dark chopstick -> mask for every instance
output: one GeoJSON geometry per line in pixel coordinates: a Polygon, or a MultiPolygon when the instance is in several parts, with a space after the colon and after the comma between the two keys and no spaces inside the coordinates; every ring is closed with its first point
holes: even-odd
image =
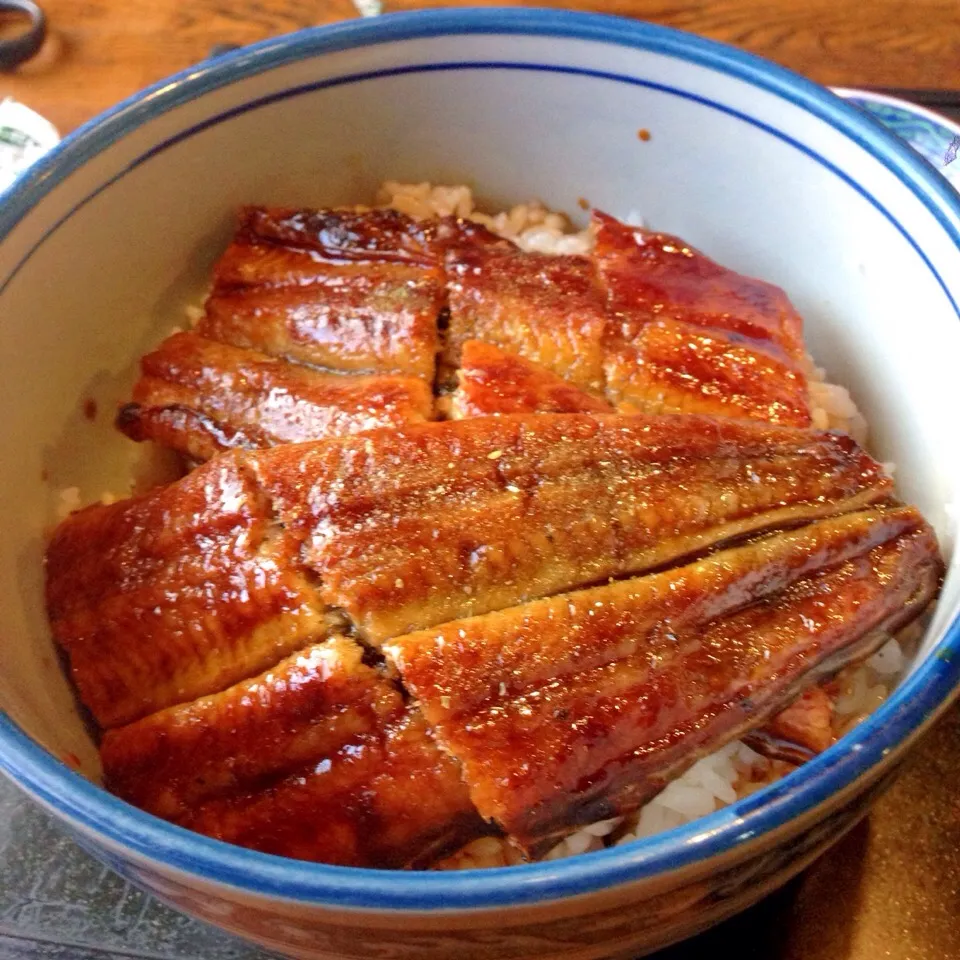
{"type": "Polygon", "coordinates": [[[871,92],[899,98],[940,113],[956,122],[960,122],[960,90],[955,90],[920,88],[875,87],[862,88],[871,92]]]}
{"type": "Polygon", "coordinates": [[[870,91],[911,101],[924,106],[960,109],[960,90],[899,88],[895,87],[882,87],[874,86],[864,88],[870,91]]]}

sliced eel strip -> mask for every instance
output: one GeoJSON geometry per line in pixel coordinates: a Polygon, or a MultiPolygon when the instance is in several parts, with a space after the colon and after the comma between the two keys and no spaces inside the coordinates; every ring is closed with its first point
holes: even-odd
{"type": "Polygon", "coordinates": [[[438,748],[417,709],[408,706],[396,685],[364,660],[363,649],[353,640],[337,635],[289,657],[262,674],[212,696],[162,710],[132,724],[107,731],[100,749],[106,783],[114,793],[146,810],[215,837],[261,850],[310,860],[357,866],[406,866],[434,858],[486,831],[485,825],[473,807],[455,762],[438,748]]]}
{"type": "Polygon", "coordinates": [[[932,532],[914,509],[889,507],[850,514],[718,552],[688,566],[531,603],[396,638],[384,647],[443,744],[462,764],[472,798],[481,814],[498,822],[527,852],[536,854],[579,826],[635,810],[698,759],[767,720],[823,675],[872,652],[899,626],[916,616],[937,591],[943,568],[932,532]]]}
{"type": "Polygon", "coordinates": [[[303,542],[303,561],[319,576],[325,602],[344,611],[367,640],[376,644],[391,636],[668,564],[731,539],[851,510],[890,496],[892,484],[879,465],[843,435],[703,417],[542,414],[493,417],[425,424],[311,444],[276,448],[250,453],[250,463],[287,532],[303,542]]]}
{"type": "Polygon", "coordinates": [[[174,334],[141,360],[141,377],[133,389],[133,402],[120,409],[118,427],[134,440],[155,440],[200,462],[233,447],[252,448],[321,439],[427,420],[432,416],[433,400],[430,386],[421,378],[386,375],[346,375],[325,373],[250,350],[214,342],[189,331],[174,334]]]}

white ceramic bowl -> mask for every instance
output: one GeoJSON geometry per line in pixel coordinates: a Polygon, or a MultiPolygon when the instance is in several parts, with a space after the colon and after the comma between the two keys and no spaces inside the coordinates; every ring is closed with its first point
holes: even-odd
{"type": "Polygon", "coordinates": [[[947,505],[960,502],[960,454],[950,416],[960,407],[960,206],[957,195],[902,144],[825,90],[773,65],[720,45],[646,24],[557,12],[478,10],[402,15],[283,37],[205,64],[147,91],[74,134],[0,202],[0,405],[4,418],[0,475],[0,705],[0,766],[55,815],[95,855],[171,904],[279,950],[305,957],[587,958],[647,950],[693,932],[749,904],[799,870],[860,817],[891,776],[906,747],[948,702],[960,676],[958,564],[952,560],[942,599],[914,671],[886,706],[830,750],[774,786],[705,819],[646,841],[564,861],[460,875],[392,873],[304,864],[223,845],[153,819],[96,787],[97,761],[47,632],[42,601],[42,535],[56,487],[78,485],[85,497],[120,487],[130,450],[103,415],[91,424],[79,411],[84,398],[117,396],[137,354],[178,318],[228,235],[234,207],[245,202],[321,205],[366,199],[382,178],[472,183],[495,205],[537,196],[551,206],[577,212],[578,196],[617,215],[638,209],[654,226],[676,232],[725,263],[785,286],[806,319],[809,343],[831,379],[848,385],[873,424],[873,450],[897,464],[903,496],[923,508],[952,553],[954,526],[947,505]]]}

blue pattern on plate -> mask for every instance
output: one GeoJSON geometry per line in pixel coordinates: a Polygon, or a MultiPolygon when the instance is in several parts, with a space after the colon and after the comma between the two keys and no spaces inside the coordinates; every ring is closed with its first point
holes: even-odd
{"type": "Polygon", "coordinates": [[[916,111],[906,104],[902,106],[871,98],[867,95],[846,96],[847,101],[865,111],[906,142],[935,167],[955,186],[960,187],[960,129],[953,125],[945,118],[940,122],[928,113],[916,111]]]}

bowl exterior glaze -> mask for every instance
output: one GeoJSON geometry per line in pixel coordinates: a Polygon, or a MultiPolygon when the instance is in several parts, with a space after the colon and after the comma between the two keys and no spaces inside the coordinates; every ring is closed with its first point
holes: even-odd
{"type": "Polygon", "coordinates": [[[888,782],[905,750],[954,696],[960,674],[960,574],[952,557],[960,490],[960,456],[949,414],[960,406],[960,202],[944,181],[901,143],[823,89],[748,55],[667,29],[604,17],[529,10],[479,10],[401,15],[296,34],[231,54],[158,85],[73,135],[1,200],[0,213],[0,408],[6,412],[0,484],[0,767],[61,820],[84,847],[125,876],[177,907],[294,957],[586,958],[635,955],[696,932],[753,902],[789,878],[853,825],[888,782]],[[233,208],[245,202],[319,206],[363,200],[383,178],[473,183],[492,206],[538,197],[552,207],[578,212],[578,197],[620,217],[639,210],[650,224],[683,236],[725,263],[783,285],[806,319],[809,343],[831,379],[848,385],[873,426],[872,449],[897,464],[903,497],[918,504],[936,526],[951,564],[944,591],[912,673],[885,705],[830,750],[777,784],[712,815],[661,836],[565,861],[453,875],[354,870],[299,863],[223,845],[151,818],[101,791],[96,754],[53,651],[42,608],[42,537],[59,487],[77,486],[82,500],[122,488],[131,468],[131,446],[111,430],[109,413],[91,424],[80,410],[90,396],[107,412],[129,387],[135,358],[166,333],[201,292],[210,265],[229,233],[233,208]]]}
{"type": "Polygon", "coordinates": [[[157,862],[103,842],[85,831],[72,828],[73,838],[99,861],[169,905],[279,953],[304,960],[334,960],[378,958],[382,960],[421,960],[426,957],[489,960],[506,957],[527,960],[590,960],[609,957],[636,958],[693,935],[746,908],[794,877],[855,825],[895,777],[895,768],[872,785],[858,784],[848,797],[812,810],[809,817],[783,831],[745,843],[730,856],[709,858],[694,866],[664,873],[654,879],[622,884],[607,892],[528,906],[445,912],[439,916],[422,913],[333,910],[281,898],[253,894],[159,866],[157,862]]]}

